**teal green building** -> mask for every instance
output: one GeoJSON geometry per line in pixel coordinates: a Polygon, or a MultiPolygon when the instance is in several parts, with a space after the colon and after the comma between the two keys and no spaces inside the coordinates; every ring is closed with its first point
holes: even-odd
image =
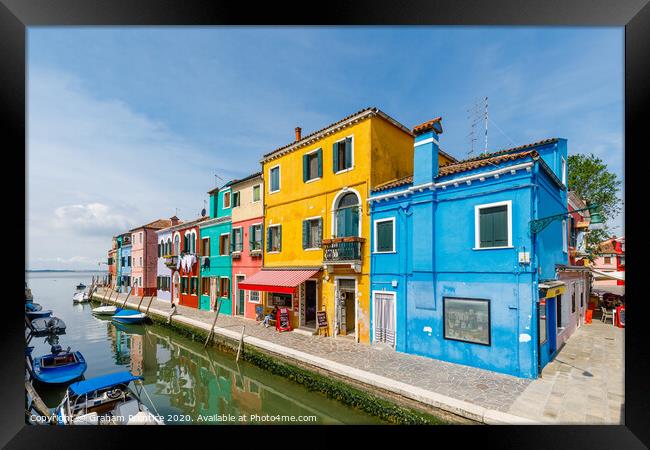
{"type": "Polygon", "coordinates": [[[199,309],[216,311],[217,301],[221,301],[220,314],[233,315],[231,280],[232,269],[231,250],[231,236],[232,224],[231,220],[232,194],[229,183],[220,188],[216,188],[208,192],[210,196],[210,219],[200,224],[201,253],[200,260],[201,294],[199,300],[199,309]]]}

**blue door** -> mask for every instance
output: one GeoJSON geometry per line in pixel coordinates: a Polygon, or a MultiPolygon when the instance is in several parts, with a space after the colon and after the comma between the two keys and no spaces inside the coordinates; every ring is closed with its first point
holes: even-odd
{"type": "Polygon", "coordinates": [[[556,350],[557,346],[556,336],[557,332],[556,320],[556,303],[555,298],[549,298],[547,299],[540,299],[538,303],[538,337],[539,369],[539,373],[543,368],[552,358],[556,350]]]}

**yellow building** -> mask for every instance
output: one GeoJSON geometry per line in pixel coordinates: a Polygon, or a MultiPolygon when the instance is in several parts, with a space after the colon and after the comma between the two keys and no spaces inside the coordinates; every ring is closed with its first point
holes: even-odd
{"type": "MultiPolygon", "coordinates": [[[[370,219],[367,201],[371,189],[381,184],[413,174],[414,135],[411,130],[376,108],[367,108],[304,137],[297,128],[295,141],[265,155],[262,159],[264,186],[264,246],[263,269],[255,279],[248,280],[252,287],[264,290],[264,305],[267,312],[274,304],[291,309],[291,326],[312,332],[316,330],[316,311],[327,311],[328,334],[354,336],[358,342],[369,342],[370,260],[370,219]]],[[[452,162],[453,158],[441,152],[440,166],[452,162]]]]}

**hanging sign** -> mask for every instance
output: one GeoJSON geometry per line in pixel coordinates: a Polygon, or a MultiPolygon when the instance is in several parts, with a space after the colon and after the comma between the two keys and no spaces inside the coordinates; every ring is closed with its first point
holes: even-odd
{"type": "Polygon", "coordinates": [[[290,321],[290,308],[280,308],[277,314],[276,319],[276,329],[281,332],[284,331],[291,331],[292,329],[290,321]]]}

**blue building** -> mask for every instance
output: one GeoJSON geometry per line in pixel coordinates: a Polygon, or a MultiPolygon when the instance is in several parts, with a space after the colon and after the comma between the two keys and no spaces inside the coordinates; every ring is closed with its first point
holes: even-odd
{"type": "Polygon", "coordinates": [[[117,237],[117,241],[118,245],[117,252],[117,291],[121,293],[127,293],[131,288],[131,269],[132,265],[131,256],[131,233],[126,233],[117,237]]]}
{"type": "Polygon", "coordinates": [[[439,137],[442,132],[441,118],[414,127],[414,176],[375,186],[369,199],[372,223],[371,244],[371,332],[373,341],[387,342],[400,351],[533,379],[556,352],[557,321],[555,312],[565,290],[557,275],[558,267],[568,265],[566,222],[554,222],[536,235],[530,232],[530,220],[567,212],[567,143],[565,139],[551,139],[496,152],[438,167],[439,137]]]}

